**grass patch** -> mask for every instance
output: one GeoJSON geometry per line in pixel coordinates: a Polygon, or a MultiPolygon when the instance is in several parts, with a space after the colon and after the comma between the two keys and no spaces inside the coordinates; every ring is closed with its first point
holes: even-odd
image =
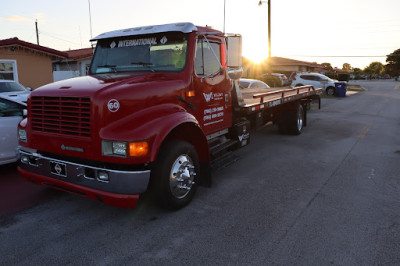
{"type": "Polygon", "coordinates": [[[349,85],[347,88],[348,91],[356,91],[360,92],[365,90],[359,85],[349,85]]]}
{"type": "Polygon", "coordinates": [[[328,95],[324,93],[323,94],[319,96],[322,98],[336,98],[336,96],[334,95],[328,95]]]}

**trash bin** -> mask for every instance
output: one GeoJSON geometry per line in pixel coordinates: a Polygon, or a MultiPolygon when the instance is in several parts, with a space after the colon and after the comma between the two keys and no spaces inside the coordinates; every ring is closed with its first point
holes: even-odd
{"type": "Polygon", "coordinates": [[[347,88],[347,84],[344,82],[335,82],[335,86],[336,96],[341,97],[345,97],[346,95],[347,88]]]}

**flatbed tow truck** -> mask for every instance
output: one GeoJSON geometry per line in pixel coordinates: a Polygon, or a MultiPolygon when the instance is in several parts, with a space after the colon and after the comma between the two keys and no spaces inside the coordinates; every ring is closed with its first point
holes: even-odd
{"type": "Polygon", "coordinates": [[[264,90],[242,89],[238,81],[241,75],[241,35],[228,35],[214,29],[196,26],[191,23],[168,24],[119,30],[105,33],[93,38],[97,43],[88,76],[58,82],[46,85],[33,91],[28,101],[28,116],[19,125],[18,129],[21,158],[18,170],[26,180],[42,185],[58,189],[122,208],[134,208],[139,200],[139,196],[150,189],[162,205],[171,209],[178,209],[187,205],[193,198],[198,185],[211,186],[211,163],[228,152],[249,145],[250,131],[271,122],[277,125],[280,133],[296,135],[300,134],[307,123],[307,105],[311,102],[320,102],[321,89],[316,89],[310,86],[264,90]]]}

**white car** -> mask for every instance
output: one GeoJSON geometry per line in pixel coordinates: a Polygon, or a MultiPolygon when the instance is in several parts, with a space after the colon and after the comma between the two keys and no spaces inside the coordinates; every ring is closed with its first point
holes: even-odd
{"type": "Polygon", "coordinates": [[[9,100],[13,101],[26,103],[27,99],[30,94],[30,89],[25,87],[19,83],[15,81],[11,80],[0,80],[0,97],[9,99],[9,100]]]}
{"type": "Polygon", "coordinates": [[[264,89],[270,88],[267,84],[259,80],[251,79],[247,79],[241,78],[239,81],[240,86],[246,89],[247,88],[255,88],[253,89],[260,88],[266,88],[264,89]]]}
{"type": "Polygon", "coordinates": [[[24,109],[26,109],[26,102],[30,92],[21,85],[13,81],[0,81],[0,165],[16,162],[19,158],[19,154],[17,151],[18,144],[17,129],[19,122],[23,119],[24,113],[24,109]],[[13,91],[3,91],[6,90],[10,90],[10,88],[15,90],[13,91]]]}
{"type": "Polygon", "coordinates": [[[336,90],[335,89],[335,81],[324,75],[317,73],[298,73],[291,77],[292,81],[291,85],[295,87],[307,85],[311,85],[315,88],[322,88],[325,92],[326,94],[331,95],[335,95],[336,90]]]}

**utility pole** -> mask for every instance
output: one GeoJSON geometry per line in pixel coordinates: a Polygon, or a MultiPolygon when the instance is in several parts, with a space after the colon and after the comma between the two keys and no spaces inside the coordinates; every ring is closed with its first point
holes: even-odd
{"type": "Polygon", "coordinates": [[[39,38],[38,25],[37,18],[35,24],[36,30],[37,44],[38,46],[39,44],[39,38]]]}
{"type": "Polygon", "coordinates": [[[226,14],[225,16],[226,10],[226,0],[224,0],[224,16],[223,31],[224,35],[225,33],[225,20],[226,14]]]}
{"type": "Polygon", "coordinates": [[[268,59],[272,58],[271,57],[271,0],[266,1],[262,1],[260,0],[258,4],[260,7],[263,3],[267,3],[268,11],[268,59]]]}
{"type": "Polygon", "coordinates": [[[272,58],[271,57],[271,0],[268,0],[268,44],[269,48],[268,53],[268,59],[272,58]]]}
{"type": "Polygon", "coordinates": [[[90,0],[88,0],[89,10],[89,14],[90,28],[90,36],[92,39],[92,26],[91,15],[90,0]]]}

